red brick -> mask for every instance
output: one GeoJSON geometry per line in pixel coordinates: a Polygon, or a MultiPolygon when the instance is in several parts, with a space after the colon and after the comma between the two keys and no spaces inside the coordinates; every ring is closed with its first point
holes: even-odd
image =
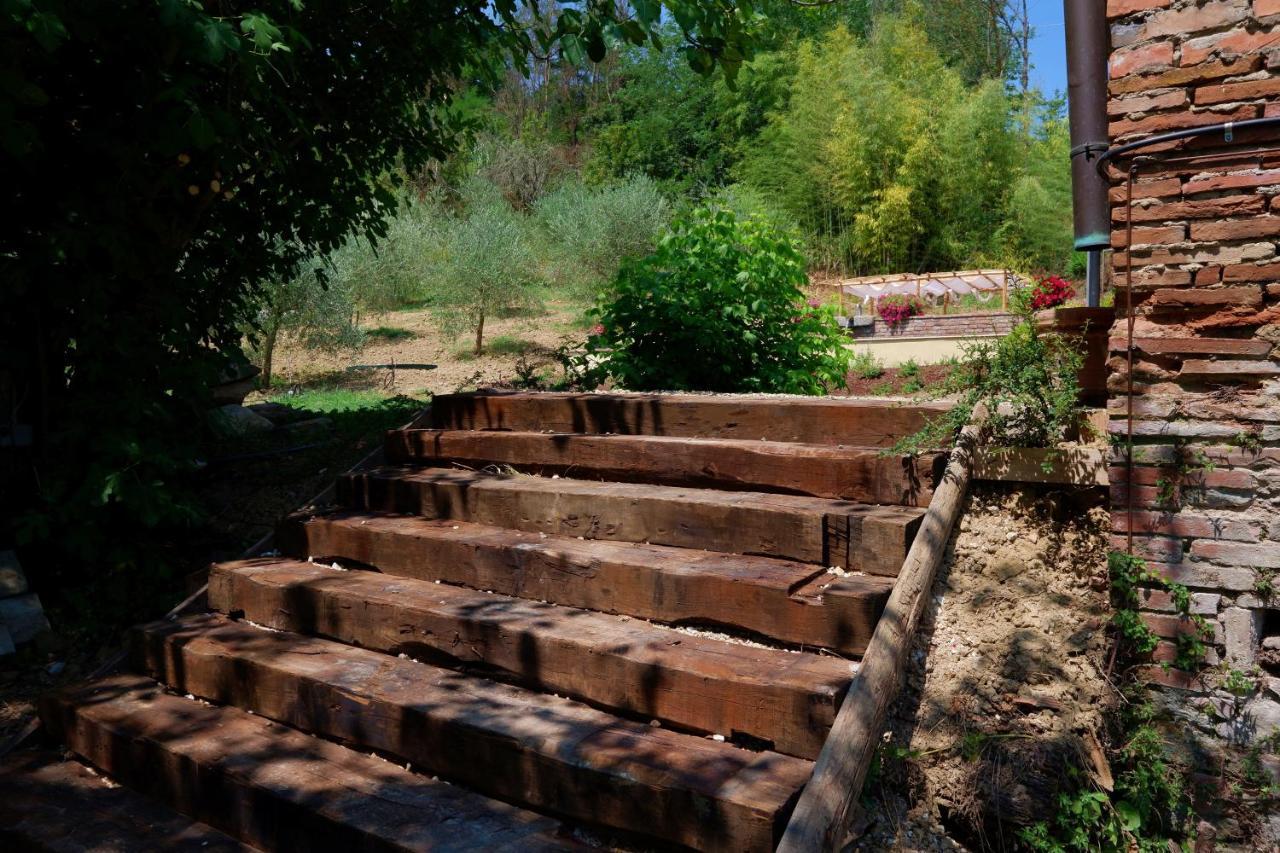
{"type": "MultiPolygon", "coordinates": [[[[1135,204],[1133,211],[1133,222],[1170,221],[1189,218],[1216,218],[1262,214],[1265,210],[1265,198],[1257,195],[1236,195],[1227,197],[1152,204],[1144,207],[1135,204]]],[[[1112,220],[1123,223],[1125,219],[1125,208],[1112,208],[1112,220]]]]}
{"type": "Polygon", "coordinates": [[[1249,0],[1209,0],[1202,5],[1188,4],[1178,9],[1170,9],[1157,12],[1147,19],[1141,34],[1141,38],[1156,38],[1162,36],[1178,36],[1227,26],[1233,23],[1246,20],[1250,15],[1251,9],[1249,0]]]}
{"type": "MultiPolygon", "coordinates": [[[[1155,355],[1217,355],[1262,356],[1270,353],[1270,345],[1264,341],[1248,338],[1217,338],[1204,336],[1156,338],[1139,336],[1134,338],[1135,347],[1144,352],[1155,355]]],[[[1114,336],[1111,340],[1112,351],[1124,351],[1126,347],[1126,338],[1114,336]]],[[[1179,401],[1169,400],[1170,405],[1179,401]]]]}
{"type": "Polygon", "coordinates": [[[1263,17],[1276,14],[1280,14],[1280,0],[1254,0],[1254,12],[1256,17],[1263,17]]]}
{"type": "Polygon", "coordinates": [[[1171,109],[1183,106],[1187,103],[1187,92],[1183,89],[1175,89],[1157,94],[1142,94],[1122,99],[1111,99],[1108,104],[1108,114],[1114,116],[1122,116],[1134,113],[1142,113],[1155,110],[1171,109]]]}
{"type": "Polygon", "coordinates": [[[1221,360],[1194,359],[1185,361],[1179,373],[1179,378],[1200,379],[1209,379],[1221,381],[1236,379],[1246,380],[1258,378],[1274,378],[1280,375],[1280,364],[1267,360],[1221,360]]]}
{"type": "MultiPolygon", "coordinates": [[[[1256,479],[1249,471],[1238,469],[1216,469],[1208,471],[1197,471],[1179,475],[1176,470],[1170,467],[1135,466],[1133,473],[1134,484],[1146,486],[1156,485],[1163,479],[1180,478],[1183,483],[1193,487],[1214,488],[1250,489],[1256,487],[1256,479]]],[[[1108,469],[1111,483],[1124,482],[1126,478],[1125,466],[1113,466],[1108,469]]]]}
{"type": "Polygon", "coordinates": [[[1182,561],[1171,563],[1157,562],[1149,562],[1149,567],[1167,581],[1179,583],[1194,589],[1219,589],[1237,591],[1252,590],[1256,579],[1253,570],[1248,568],[1215,566],[1208,563],[1182,561]]]}
{"type": "Polygon", "coordinates": [[[1180,61],[1182,65],[1192,65],[1210,58],[1225,58],[1258,52],[1267,47],[1276,45],[1277,35],[1264,31],[1251,32],[1241,27],[1230,31],[1182,42],[1180,61]]]}
{"type": "MultiPolygon", "coordinates": [[[[1249,525],[1238,520],[1205,516],[1184,512],[1171,514],[1163,512],[1140,511],[1133,514],[1134,524],[1134,533],[1150,533],[1191,538],[1211,538],[1250,542],[1257,541],[1257,535],[1249,525]]],[[[1112,529],[1123,534],[1128,528],[1128,513],[1112,511],[1112,529]]]]}
{"type": "MultiPolygon", "coordinates": [[[[1134,245],[1170,244],[1184,242],[1187,238],[1187,228],[1181,224],[1170,226],[1158,226],[1136,227],[1133,230],[1134,245]]],[[[1119,228],[1112,231],[1112,248],[1122,248],[1127,245],[1127,233],[1125,229],[1119,228]]]]}
{"type": "Polygon", "coordinates": [[[1172,42],[1154,42],[1121,51],[1116,51],[1111,54],[1109,65],[1111,79],[1120,78],[1130,74],[1166,69],[1172,65],[1174,57],[1172,42]]]}
{"type": "Polygon", "coordinates": [[[1223,61],[1204,63],[1193,66],[1175,68],[1160,74],[1147,76],[1135,75],[1111,82],[1108,89],[1112,95],[1117,95],[1160,88],[1167,88],[1191,84],[1205,83],[1225,77],[1249,74],[1261,67],[1263,59],[1259,54],[1240,58],[1233,61],[1223,61]]]}
{"type": "Polygon", "coordinates": [[[1229,287],[1180,290],[1174,289],[1156,290],[1150,301],[1153,309],[1166,310],[1195,309],[1216,309],[1229,306],[1240,306],[1255,307],[1262,304],[1262,294],[1257,288],[1247,287],[1229,287]]]}
{"type": "Polygon", "coordinates": [[[1144,11],[1167,8],[1173,0],[1107,0],[1107,18],[1119,17],[1144,11]]]}
{"type": "Polygon", "coordinates": [[[1164,687],[1197,692],[1208,690],[1209,686],[1201,674],[1188,672],[1171,667],[1167,667],[1156,664],[1138,667],[1134,669],[1135,676],[1139,681],[1164,687]]]}
{"type": "MultiPolygon", "coordinates": [[[[1181,180],[1175,177],[1157,180],[1135,181],[1133,189],[1133,201],[1181,196],[1183,189],[1181,180]]],[[[1109,197],[1112,202],[1118,204],[1123,204],[1128,197],[1128,191],[1124,183],[1110,189],[1109,197]]]]}
{"type": "MultiPolygon", "coordinates": [[[[1195,89],[1194,100],[1197,105],[1203,105],[1256,99],[1280,95],[1280,77],[1272,77],[1267,79],[1218,84],[1195,89]]],[[[1270,39],[1275,39],[1276,35],[1268,35],[1270,39]]]]}
{"type": "Polygon", "coordinates": [[[1253,264],[1243,264],[1227,266],[1223,272],[1223,281],[1228,283],[1249,282],[1266,282],[1280,280],[1280,263],[1270,263],[1261,265],[1253,264]]]}
{"type": "MultiPolygon", "coordinates": [[[[1181,563],[1183,556],[1183,544],[1181,539],[1164,536],[1145,536],[1135,535],[1134,540],[1134,554],[1143,559],[1161,563],[1176,564],[1181,563]]],[[[1127,546],[1127,537],[1114,535],[1110,538],[1110,547],[1115,550],[1125,550],[1127,546]]]]}
{"type": "Polygon", "coordinates": [[[1258,117],[1260,111],[1258,105],[1245,105],[1226,113],[1210,112],[1189,113],[1184,110],[1158,114],[1135,120],[1123,120],[1109,123],[1109,134],[1114,139],[1123,138],[1137,134],[1148,134],[1217,124],[1229,121],[1242,121],[1258,117]]]}
{"type": "MultiPolygon", "coordinates": [[[[1198,626],[1193,620],[1175,615],[1156,614],[1143,612],[1141,618],[1153,632],[1162,637],[1171,638],[1182,635],[1193,635],[1198,633],[1198,626]]],[[[1210,623],[1214,642],[1221,642],[1220,631],[1215,623],[1210,623]]]]}
{"type": "Polygon", "coordinates": [[[1259,170],[1255,169],[1246,173],[1214,175],[1210,177],[1191,179],[1184,187],[1184,192],[1188,195],[1204,192],[1246,188],[1274,185],[1280,185],[1280,170],[1259,170]]]}
{"type": "Polygon", "coordinates": [[[1195,271],[1192,283],[1197,286],[1209,286],[1217,284],[1221,281],[1222,273],[1222,268],[1217,266],[1207,266],[1195,271]]]}
{"type": "MultiPolygon", "coordinates": [[[[1178,486],[1174,484],[1168,488],[1167,495],[1161,492],[1167,488],[1162,485],[1135,485],[1132,490],[1133,498],[1133,506],[1138,509],[1166,509],[1166,497],[1170,500],[1175,507],[1180,501],[1180,492],[1178,486]]],[[[1117,482],[1113,480],[1109,487],[1111,505],[1115,507],[1128,507],[1129,490],[1126,484],[1122,481],[1117,482]]]]}
{"type": "Polygon", "coordinates": [[[1210,241],[1241,240],[1262,237],[1271,237],[1280,236],[1280,216],[1262,216],[1248,219],[1223,220],[1208,222],[1192,222],[1190,230],[1191,241],[1210,241]]]}
{"type": "Polygon", "coordinates": [[[1257,568],[1280,569],[1280,544],[1273,543],[1257,544],[1246,544],[1207,540],[1197,540],[1192,545],[1192,554],[1195,558],[1228,565],[1242,566],[1250,569],[1257,568]]]}
{"type": "MultiPolygon", "coordinates": [[[[1139,290],[1144,288],[1149,289],[1161,287],[1173,287],[1186,286],[1192,283],[1190,272],[1182,270],[1165,270],[1155,267],[1135,269],[1133,276],[1133,285],[1136,295],[1139,290]]],[[[1125,283],[1124,266],[1116,266],[1117,287],[1123,287],[1125,283]]]]}

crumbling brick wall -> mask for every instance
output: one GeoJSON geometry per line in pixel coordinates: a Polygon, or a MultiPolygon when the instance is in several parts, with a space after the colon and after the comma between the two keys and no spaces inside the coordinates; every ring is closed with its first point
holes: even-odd
{"type": "MultiPolygon", "coordinates": [[[[1132,383],[1127,372],[1126,268],[1127,161],[1120,163],[1111,192],[1118,319],[1112,332],[1109,393],[1115,464],[1112,469],[1113,545],[1124,548],[1131,530],[1135,551],[1168,578],[1186,584],[1192,590],[1192,610],[1208,619],[1212,636],[1207,660],[1248,673],[1258,684],[1243,706],[1215,687],[1225,670],[1192,674],[1154,665],[1146,670],[1198,727],[1248,741],[1280,729],[1280,578],[1271,579],[1280,566],[1280,264],[1280,155],[1259,153],[1271,143],[1280,148],[1280,131],[1232,132],[1147,150],[1132,180],[1134,343],[1132,383]],[[1124,448],[1131,405],[1134,443],[1133,494],[1128,495],[1124,448]],[[1203,713],[1206,703],[1227,712],[1214,716],[1203,713]]],[[[1110,129],[1113,145],[1175,130],[1280,114],[1280,0],[1107,0],[1111,36],[1110,129]]],[[[1173,660],[1173,637],[1192,626],[1175,615],[1168,594],[1153,591],[1145,600],[1148,624],[1164,638],[1155,660],[1173,660]]]]}

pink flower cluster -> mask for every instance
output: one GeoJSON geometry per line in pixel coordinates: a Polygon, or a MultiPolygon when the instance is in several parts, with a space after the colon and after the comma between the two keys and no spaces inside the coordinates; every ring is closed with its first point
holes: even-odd
{"type": "Polygon", "coordinates": [[[1037,284],[1032,294],[1032,308],[1037,311],[1055,307],[1064,303],[1075,295],[1072,286],[1059,276],[1054,275],[1041,280],[1037,284]]]}
{"type": "Polygon", "coordinates": [[[919,298],[897,295],[892,295],[881,299],[877,303],[877,311],[881,319],[890,326],[898,325],[910,317],[923,313],[923,304],[919,298]]]}

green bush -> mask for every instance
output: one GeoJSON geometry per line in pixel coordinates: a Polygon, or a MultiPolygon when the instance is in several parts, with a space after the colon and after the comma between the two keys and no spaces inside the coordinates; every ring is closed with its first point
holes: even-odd
{"type": "Polygon", "coordinates": [[[876,379],[882,377],[885,371],[883,366],[872,352],[868,350],[862,350],[853,355],[850,361],[850,372],[859,379],[876,379]]]}
{"type": "Polygon", "coordinates": [[[652,255],[623,265],[614,286],[614,295],[593,309],[599,325],[579,363],[588,379],[611,377],[622,387],[638,389],[775,392],[821,394],[830,386],[843,386],[851,357],[831,309],[806,304],[800,288],[806,281],[805,262],[795,239],[756,218],[740,220],[730,211],[703,208],[675,221],[652,255]]]}
{"type": "Polygon", "coordinates": [[[537,202],[534,215],[550,242],[552,279],[581,288],[597,287],[614,279],[623,259],[644,256],[653,250],[659,234],[669,219],[669,205],[652,180],[644,176],[635,176],[616,184],[596,188],[588,187],[576,180],[569,181],[537,202]]]}
{"type": "Polygon", "coordinates": [[[1083,361],[1080,342],[1055,333],[1040,333],[1024,304],[1015,301],[1015,310],[1022,310],[1022,319],[1009,334],[995,342],[981,342],[964,346],[964,355],[934,393],[958,395],[957,403],[948,413],[930,422],[925,428],[895,445],[895,451],[912,451],[947,446],[957,432],[971,421],[975,407],[982,403],[988,410],[989,443],[997,447],[1053,447],[1078,425],[1080,416],[1078,373],[1083,361]]]}

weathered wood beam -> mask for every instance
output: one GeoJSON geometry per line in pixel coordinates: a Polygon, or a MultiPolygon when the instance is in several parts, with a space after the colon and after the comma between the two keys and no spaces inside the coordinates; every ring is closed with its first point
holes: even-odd
{"type": "Polygon", "coordinates": [[[313,517],[297,516],[283,523],[277,541],[283,553],[296,558],[344,559],[370,565],[387,574],[457,584],[507,595],[663,622],[724,626],[758,633],[781,641],[861,655],[893,587],[892,578],[866,575],[836,576],[819,564],[640,543],[613,542],[518,531],[471,523],[356,512],[335,512],[313,517]]]}
{"type": "Polygon", "coordinates": [[[512,475],[410,467],[387,467],[342,477],[338,485],[339,500],[349,508],[413,514],[428,518],[468,521],[536,533],[653,544],[773,557],[886,575],[896,574],[924,512],[918,508],[879,506],[810,497],[512,475]]]}
{"type": "Polygon", "coordinates": [[[928,600],[955,521],[959,516],[970,477],[972,458],[979,436],[979,427],[969,426],[960,433],[942,481],[935,494],[860,667],[854,677],[831,732],[788,825],[778,849],[779,853],[809,853],[842,850],[846,844],[865,778],[884,729],[887,713],[901,686],[906,658],[928,600]]]}
{"type": "Polygon", "coordinates": [[[779,441],[811,444],[885,447],[949,410],[950,404],[828,398],[770,397],[736,395],[652,394],[501,393],[439,395],[433,399],[430,426],[442,429],[486,430],[633,435],[779,441]]]}
{"type": "Polygon", "coordinates": [[[385,444],[389,463],[443,466],[458,462],[475,469],[493,465],[541,475],[566,475],[574,478],[806,495],[879,504],[926,506],[935,480],[934,463],[941,463],[940,454],[887,454],[879,449],[750,440],[705,439],[615,435],[611,436],[458,430],[398,430],[388,433],[385,444]]]}
{"type": "Polygon", "coordinates": [[[811,759],[817,757],[856,664],[841,659],[749,646],[680,632],[643,621],[368,571],[346,571],[294,560],[268,559],[216,565],[210,575],[210,604],[216,609],[277,630],[325,637],[363,648],[485,670],[496,669],[521,684],[570,696],[647,721],[654,719],[707,733],[744,734],[782,753],[811,759]]]}

